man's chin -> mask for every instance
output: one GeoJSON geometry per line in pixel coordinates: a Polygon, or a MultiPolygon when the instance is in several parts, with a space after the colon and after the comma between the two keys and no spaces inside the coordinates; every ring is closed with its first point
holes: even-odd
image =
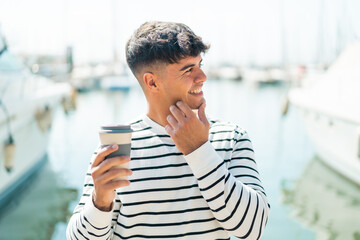
{"type": "Polygon", "coordinates": [[[204,98],[198,103],[195,103],[189,104],[189,107],[193,110],[198,110],[202,104],[206,102],[204,98]]]}

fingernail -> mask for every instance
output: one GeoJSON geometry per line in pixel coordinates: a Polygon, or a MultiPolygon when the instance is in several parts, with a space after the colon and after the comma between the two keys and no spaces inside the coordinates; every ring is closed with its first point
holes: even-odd
{"type": "Polygon", "coordinates": [[[117,147],[117,144],[115,144],[110,147],[114,149],[117,147]]]}
{"type": "Polygon", "coordinates": [[[174,110],[175,108],[174,104],[173,106],[172,104],[170,107],[170,110],[174,110]]]}

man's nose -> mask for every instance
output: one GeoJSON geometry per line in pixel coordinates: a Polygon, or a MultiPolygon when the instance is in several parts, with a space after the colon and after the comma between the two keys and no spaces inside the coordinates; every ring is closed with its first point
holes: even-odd
{"type": "Polygon", "coordinates": [[[207,80],[207,76],[205,74],[202,69],[199,68],[197,72],[197,74],[194,80],[195,83],[201,82],[205,82],[207,80]]]}

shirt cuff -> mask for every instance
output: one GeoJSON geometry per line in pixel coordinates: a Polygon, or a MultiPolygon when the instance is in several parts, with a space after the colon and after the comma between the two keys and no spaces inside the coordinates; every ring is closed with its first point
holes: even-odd
{"type": "Polygon", "coordinates": [[[217,166],[223,162],[221,158],[217,153],[209,141],[207,141],[201,146],[189,154],[184,156],[188,164],[192,170],[196,178],[200,178],[201,177],[217,166]]]}
{"type": "Polygon", "coordinates": [[[93,203],[92,197],[92,193],[91,195],[85,203],[84,209],[83,212],[84,216],[94,225],[99,228],[109,226],[111,225],[112,218],[112,214],[114,209],[114,202],[112,205],[112,209],[108,212],[102,211],[95,207],[93,203]]]}

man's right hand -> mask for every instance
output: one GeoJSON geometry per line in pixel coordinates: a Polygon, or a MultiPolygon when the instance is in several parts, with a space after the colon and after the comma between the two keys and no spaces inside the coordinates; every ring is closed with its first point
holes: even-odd
{"type": "Polygon", "coordinates": [[[102,211],[110,211],[112,208],[112,203],[114,199],[116,194],[115,189],[129,185],[131,181],[125,180],[113,180],[116,178],[132,175],[132,171],[128,169],[124,168],[111,168],[130,161],[130,156],[124,156],[109,158],[105,159],[106,156],[117,150],[118,146],[114,145],[103,148],[96,155],[91,166],[91,175],[93,179],[94,184],[93,201],[95,207],[102,211]]]}

